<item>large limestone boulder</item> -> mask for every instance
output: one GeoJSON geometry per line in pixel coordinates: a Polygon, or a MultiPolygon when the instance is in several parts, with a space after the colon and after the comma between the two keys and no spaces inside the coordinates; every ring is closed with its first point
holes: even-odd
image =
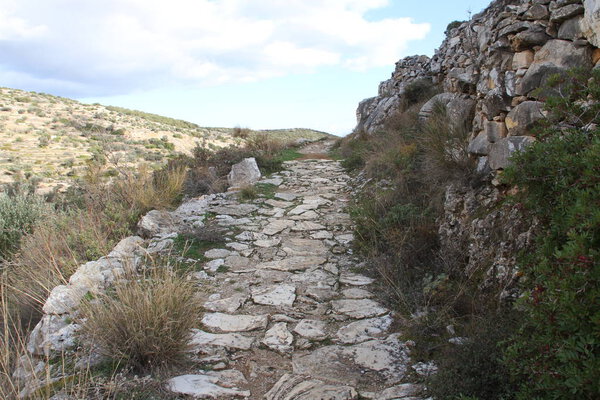
{"type": "Polygon", "coordinates": [[[510,165],[510,158],[515,152],[523,150],[530,145],[535,142],[535,138],[528,136],[514,136],[510,137],[504,138],[491,145],[488,157],[488,161],[491,168],[495,170],[503,169],[510,165]]]}
{"type": "Polygon", "coordinates": [[[247,158],[232,166],[231,172],[228,175],[228,183],[233,188],[243,188],[241,187],[252,185],[259,181],[262,175],[259,169],[255,158],[247,158]]]}
{"type": "Polygon", "coordinates": [[[581,27],[583,31],[584,35],[588,40],[592,44],[597,47],[600,47],[600,3],[596,0],[584,0],[584,16],[581,22],[581,27]]]}
{"type": "Polygon", "coordinates": [[[139,235],[145,238],[151,238],[155,236],[164,236],[176,232],[181,221],[176,214],[163,210],[152,210],[142,217],[137,226],[139,235]]]}
{"type": "Polygon", "coordinates": [[[564,72],[569,69],[576,67],[592,68],[591,48],[588,46],[577,47],[573,42],[564,40],[549,40],[541,49],[535,53],[534,61],[521,81],[517,86],[516,90],[518,95],[527,95],[537,88],[544,86],[550,76],[555,74],[564,72]]]}
{"type": "Polygon", "coordinates": [[[544,103],[535,101],[525,101],[517,106],[507,114],[505,121],[509,136],[521,136],[529,134],[536,122],[544,118],[546,114],[544,110],[544,103]]]}

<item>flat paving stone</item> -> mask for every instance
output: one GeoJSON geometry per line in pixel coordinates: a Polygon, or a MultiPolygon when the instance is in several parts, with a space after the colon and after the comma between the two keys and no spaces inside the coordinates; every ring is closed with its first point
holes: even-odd
{"type": "Polygon", "coordinates": [[[359,384],[367,388],[381,388],[381,384],[392,385],[400,383],[407,372],[409,359],[407,347],[393,334],[386,340],[373,340],[350,346],[324,346],[306,354],[294,353],[292,360],[294,374],[307,375],[339,383],[351,385],[355,387],[359,384]]]}
{"type": "Polygon", "coordinates": [[[240,334],[235,333],[219,334],[215,334],[196,329],[194,329],[193,332],[192,337],[189,343],[195,351],[203,352],[206,346],[213,346],[222,347],[230,349],[250,350],[255,341],[253,337],[244,336],[240,334]]]}
{"type": "Polygon", "coordinates": [[[249,397],[251,393],[246,390],[242,390],[235,388],[231,388],[223,386],[223,381],[227,382],[231,378],[222,379],[218,373],[212,371],[205,374],[191,374],[175,377],[167,381],[166,387],[172,392],[179,394],[190,396],[200,399],[224,399],[249,397]]]}
{"type": "Polygon", "coordinates": [[[353,318],[359,319],[379,316],[389,312],[390,311],[383,307],[377,302],[369,299],[345,299],[341,300],[335,300],[331,301],[332,310],[339,314],[343,314],[353,318]]]}
{"type": "Polygon", "coordinates": [[[362,320],[354,322],[340,328],[335,335],[336,340],[345,344],[354,344],[374,339],[388,331],[393,321],[391,316],[387,315],[382,317],[362,320]]]}
{"type": "Polygon", "coordinates": [[[256,265],[257,269],[270,269],[282,271],[300,271],[304,270],[324,264],[327,261],[326,258],[317,256],[299,256],[297,257],[293,257],[285,258],[281,260],[264,262],[256,265]]]}
{"type": "Polygon", "coordinates": [[[292,306],[296,298],[296,286],[283,284],[282,285],[268,286],[268,287],[253,289],[252,292],[252,298],[255,303],[264,305],[279,306],[292,306]]]}
{"type": "Polygon", "coordinates": [[[320,380],[311,378],[303,375],[285,374],[280,379],[265,396],[265,400],[355,400],[359,397],[355,388],[344,385],[337,385],[327,384],[320,380]]]}
{"type": "Polygon", "coordinates": [[[221,313],[206,313],[202,320],[202,324],[212,329],[223,332],[244,332],[259,329],[265,329],[268,323],[268,315],[233,315],[221,313]]]}

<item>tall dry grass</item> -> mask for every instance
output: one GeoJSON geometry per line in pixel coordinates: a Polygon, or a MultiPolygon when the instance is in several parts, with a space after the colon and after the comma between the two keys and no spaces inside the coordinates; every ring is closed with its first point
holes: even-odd
{"type": "Polygon", "coordinates": [[[187,352],[191,329],[196,326],[201,310],[201,304],[196,296],[196,290],[190,281],[177,275],[169,268],[151,268],[141,277],[134,277],[117,285],[113,294],[104,295],[85,304],[83,308],[83,336],[97,347],[101,354],[115,362],[139,370],[151,370],[169,365],[173,365],[184,360],[187,352]]]}

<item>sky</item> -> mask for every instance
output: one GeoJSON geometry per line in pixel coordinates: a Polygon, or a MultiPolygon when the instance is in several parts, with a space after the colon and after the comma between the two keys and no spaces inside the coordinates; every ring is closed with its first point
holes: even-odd
{"type": "Polygon", "coordinates": [[[203,126],[265,129],[305,127],[341,135],[349,133],[355,125],[355,110],[361,99],[376,96],[379,82],[388,79],[400,58],[416,54],[432,55],[442,42],[447,24],[455,20],[464,20],[488,6],[488,0],[232,0],[0,0],[0,86],[42,92],[77,99],[84,102],[126,107],[191,121],[203,126]]]}

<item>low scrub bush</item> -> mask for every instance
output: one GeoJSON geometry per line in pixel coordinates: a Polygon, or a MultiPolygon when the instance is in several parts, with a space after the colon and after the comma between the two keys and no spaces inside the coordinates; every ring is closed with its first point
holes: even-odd
{"type": "Polygon", "coordinates": [[[200,315],[200,304],[196,296],[196,290],[191,282],[175,275],[172,271],[163,268],[151,270],[147,276],[135,277],[116,286],[114,293],[102,296],[84,306],[83,336],[96,345],[101,353],[114,361],[138,370],[150,370],[180,362],[185,359],[191,329],[195,326],[200,315]]]}
{"type": "Polygon", "coordinates": [[[45,203],[42,198],[30,193],[16,193],[12,195],[5,193],[0,193],[0,260],[9,258],[20,246],[21,239],[26,233],[31,233],[37,221],[49,211],[49,207],[45,203]]]}

